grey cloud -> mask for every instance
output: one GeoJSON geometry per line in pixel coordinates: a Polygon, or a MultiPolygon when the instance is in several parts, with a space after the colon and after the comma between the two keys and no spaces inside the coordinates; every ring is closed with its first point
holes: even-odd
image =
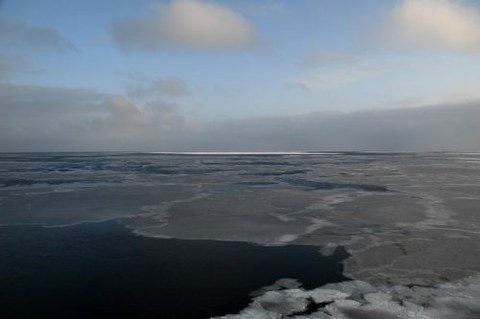
{"type": "Polygon", "coordinates": [[[168,151],[203,151],[208,150],[229,151],[338,150],[428,151],[480,151],[480,102],[461,103],[389,110],[374,110],[345,113],[339,112],[324,112],[292,116],[215,121],[210,123],[196,122],[181,115],[178,106],[157,100],[144,104],[136,104],[124,97],[83,90],[0,84],[0,149],[4,151],[97,150],[168,151]]]}
{"type": "Polygon", "coordinates": [[[151,114],[153,114],[156,119],[157,123],[164,126],[171,127],[181,124],[185,124],[185,119],[183,115],[179,111],[179,107],[175,104],[166,103],[160,100],[156,100],[148,103],[145,107],[151,114]]]}
{"type": "Polygon", "coordinates": [[[167,5],[157,5],[152,16],[128,20],[118,21],[113,25],[113,36],[120,48],[125,50],[140,49],[150,51],[169,49],[186,49],[206,51],[225,51],[254,48],[258,45],[254,28],[247,20],[228,8],[201,0],[174,0],[167,5]]]}
{"type": "Polygon", "coordinates": [[[135,134],[137,130],[152,124],[152,119],[137,105],[121,96],[116,95],[107,97],[101,106],[104,107],[104,114],[95,120],[100,126],[108,130],[109,132],[114,134],[125,133],[124,135],[135,134]]]}
{"type": "Polygon", "coordinates": [[[0,48],[9,49],[29,49],[33,48],[38,49],[53,49],[63,51],[76,51],[77,49],[75,45],[61,35],[54,29],[47,27],[43,27],[31,26],[18,21],[11,21],[3,19],[0,19],[0,48]]]}
{"type": "Polygon", "coordinates": [[[146,133],[154,135],[164,129],[181,125],[184,121],[182,116],[178,113],[178,108],[174,105],[158,101],[151,102],[144,106],[140,106],[132,102],[121,96],[116,95],[107,97],[101,106],[105,109],[101,117],[95,118],[93,123],[96,125],[91,129],[101,129],[104,134],[114,139],[120,138],[134,141],[143,138],[151,139],[151,135],[146,137],[146,133]]]}
{"type": "Polygon", "coordinates": [[[13,150],[32,150],[41,151],[47,149],[57,150],[118,149],[123,150],[136,148],[143,145],[164,139],[164,132],[183,126],[184,120],[178,111],[178,106],[160,101],[151,102],[145,105],[138,105],[121,96],[100,93],[88,90],[27,86],[11,84],[0,84],[0,149],[4,151],[13,150]]]}
{"type": "Polygon", "coordinates": [[[6,116],[33,116],[63,114],[79,113],[94,109],[97,104],[104,99],[106,95],[89,90],[81,89],[69,89],[54,87],[47,87],[23,85],[9,84],[0,84],[0,114],[2,118],[6,116]]]}
{"type": "Polygon", "coordinates": [[[189,145],[198,149],[223,150],[308,150],[316,149],[325,150],[384,150],[403,151],[480,150],[480,103],[467,103],[455,105],[442,105],[404,109],[367,111],[347,113],[334,112],[330,113],[315,113],[302,116],[283,117],[228,121],[214,124],[204,131],[204,137],[197,139],[197,145],[189,145]]]}
{"type": "Polygon", "coordinates": [[[11,78],[14,74],[25,72],[29,72],[33,71],[29,61],[19,56],[15,56],[3,54],[0,53],[0,81],[11,78]]]}
{"type": "Polygon", "coordinates": [[[55,88],[48,88],[33,86],[26,86],[10,84],[0,84],[0,149],[7,151],[11,149],[18,149],[22,150],[34,149],[40,151],[44,148],[63,149],[81,144],[88,130],[86,125],[93,119],[102,115],[99,106],[105,98],[104,95],[86,90],[55,88]]]}

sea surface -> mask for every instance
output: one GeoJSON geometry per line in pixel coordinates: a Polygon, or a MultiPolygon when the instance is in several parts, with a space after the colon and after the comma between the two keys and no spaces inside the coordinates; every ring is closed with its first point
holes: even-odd
{"type": "Polygon", "coordinates": [[[442,153],[323,152],[322,151],[281,153],[0,153],[0,308],[5,318],[312,318],[480,318],[480,153],[442,153]]]}

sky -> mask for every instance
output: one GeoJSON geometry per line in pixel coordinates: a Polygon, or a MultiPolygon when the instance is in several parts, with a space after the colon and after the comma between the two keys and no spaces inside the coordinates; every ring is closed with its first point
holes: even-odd
{"type": "Polygon", "coordinates": [[[0,0],[0,151],[201,151],[206,150],[271,151],[312,149],[425,151],[438,150],[479,151],[480,145],[480,2],[473,0],[239,0],[118,0],[114,1],[32,0],[0,0]]]}

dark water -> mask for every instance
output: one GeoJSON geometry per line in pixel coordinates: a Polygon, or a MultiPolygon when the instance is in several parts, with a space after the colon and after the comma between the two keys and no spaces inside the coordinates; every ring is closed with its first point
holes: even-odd
{"type": "Polygon", "coordinates": [[[480,154],[343,152],[337,153],[290,155],[205,155],[126,153],[0,153],[0,297],[0,318],[203,318],[237,312],[250,302],[249,293],[283,278],[297,278],[307,288],[315,288],[325,283],[344,280],[341,261],[348,257],[342,248],[328,258],[316,252],[322,245],[355,242],[354,259],[367,261],[375,269],[382,268],[382,275],[371,269],[355,269],[368,279],[385,276],[399,282],[420,282],[436,273],[443,279],[446,273],[470,273],[478,270],[477,256],[471,253],[467,259],[458,257],[458,251],[478,251],[476,233],[480,225],[478,219],[480,154]],[[227,242],[201,240],[157,239],[136,236],[116,222],[99,221],[119,219],[130,229],[149,236],[167,235],[176,238],[232,240],[227,242]],[[450,227],[446,231],[466,231],[454,238],[434,235],[442,223],[450,227]],[[263,247],[234,240],[268,245],[274,243],[308,243],[316,246],[263,247]],[[423,248],[397,252],[389,250],[392,241],[411,248],[418,241],[423,248]],[[98,222],[60,228],[43,228],[39,226],[14,226],[19,224],[68,225],[86,221],[98,222]],[[370,250],[372,234],[382,246],[370,250]],[[403,272],[394,266],[396,258],[402,258],[403,272]]]}
{"type": "Polygon", "coordinates": [[[46,228],[35,226],[12,226],[0,227],[0,318],[205,318],[239,311],[249,303],[249,293],[280,278],[296,278],[307,288],[313,288],[326,283],[347,280],[342,274],[343,267],[341,261],[349,256],[343,249],[339,249],[331,256],[322,256],[315,247],[305,246],[264,247],[246,243],[196,240],[159,239],[136,236],[116,222],[101,222],[68,227],[46,228]]]}

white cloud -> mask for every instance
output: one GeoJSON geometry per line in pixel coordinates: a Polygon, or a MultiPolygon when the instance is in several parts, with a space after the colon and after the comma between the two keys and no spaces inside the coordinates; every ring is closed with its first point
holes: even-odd
{"type": "Polygon", "coordinates": [[[218,50],[234,50],[252,48],[258,44],[254,28],[247,20],[230,9],[206,2],[202,0],[174,0],[168,5],[158,5],[155,9],[155,16],[134,20],[119,21],[114,26],[114,38],[122,49],[143,49],[148,50],[171,49],[218,50]]]}
{"type": "Polygon", "coordinates": [[[183,124],[183,117],[179,114],[178,109],[175,105],[165,103],[161,101],[152,102],[142,106],[134,103],[119,95],[112,95],[105,99],[100,107],[103,107],[104,113],[99,117],[95,118],[93,122],[94,126],[90,129],[101,129],[101,132],[112,138],[133,139],[144,136],[146,130],[153,134],[157,129],[157,132],[170,127],[183,124]]]}
{"type": "Polygon", "coordinates": [[[380,33],[380,39],[382,43],[390,47],[439,48],[463,52],[473,52],[480,51],[480,12],[476,7],[470,6],[461,1],[455,0],[403,0],[400,4],[393,9],[380,33]]]}
{"type": "Polygon", "coordinates": [[[107,98],[104,103],[105,107],[105,112],[99,120],[110,129],[114,128],[116,134],[141,128],[152,124],[153,118],[146,112],[142,108],[121,96],[115,95],[107,98]]]}

